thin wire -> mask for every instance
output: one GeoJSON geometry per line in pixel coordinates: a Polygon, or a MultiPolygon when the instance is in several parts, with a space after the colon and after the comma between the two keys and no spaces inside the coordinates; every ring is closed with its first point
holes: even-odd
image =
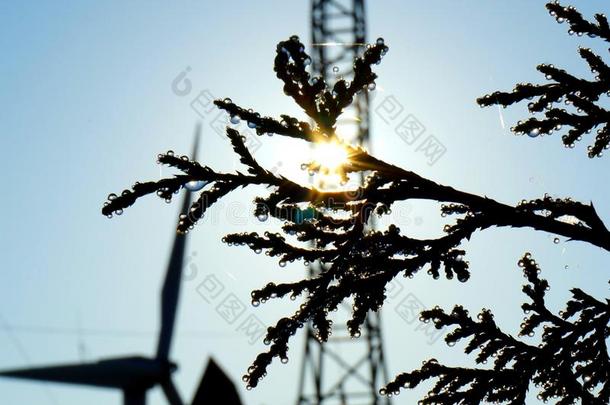
{"type": "MultiPolygon", "coordinates": [[[[7,336],[28,367],[31,365],[30,357],[28,353],[18,337],[13,333],[14,329],[9,325],[0,313],[0,319],[1,329],[5,331],[7,336]]],[[[58,405],[59,403],[46,383],[43,383],[42,388],[49,403],[58,405]]]]}
{"type": "MultiPolygon", "coordinates": [[[[107,337],[125,338],[132,337],[145,338],[158,335],[157,331],[134,330],[124,329],[96,329],[68,328],[48,326],[24,325],[10,325],[3,321],[0,329],[9,333],[14,337],[14,333],[40,334],[47,335],[81,335],[107,337]]],[[[188,338],[212,338],[233,336],[236,334],[229,332],[222,332],[210,330],[188,330],[177,333],[177,337],[188,338]]]]}

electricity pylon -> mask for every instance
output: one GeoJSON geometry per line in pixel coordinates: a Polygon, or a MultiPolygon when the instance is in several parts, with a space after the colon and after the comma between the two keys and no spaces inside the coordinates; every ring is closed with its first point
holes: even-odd
{"type": "MultiPolygon", "coordinates": [[[[389,405],[391,400],[378,394],[378,389],[388,381],[382,341],[380,312],[369,313],[361,331],[360,339],[351,339],[346,326],[348,311],[340,310],[333,322],[333,332],[327,342],[322,343],[317,340],[311,323],[307,325],[304,357],[302,367],[297,405],[354,405],[358,404],[377,405],[389,405]]],[[[352,73],[352,61],[365,49],[366,35],[364,0],[311,0],[312,49],[313,74],[323,77],[330,85],[339,77],[348,78],[352,73]]],[[[369,146],[370,139],[369,124],[369,101],[367,92],[361,92],[342,116],[347,118],[338,120],[338,134],[345,139],[360,145],[369,146]]],[[[311,277],[322,270],[319,263],[312,263],[309,269],[311,277]]]]}

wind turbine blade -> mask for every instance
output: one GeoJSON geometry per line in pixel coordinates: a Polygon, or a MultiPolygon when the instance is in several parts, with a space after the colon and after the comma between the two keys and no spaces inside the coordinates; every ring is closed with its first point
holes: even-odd
{"type": "Polygon", "coordinates": [[[167,371],[165,367],[156,361],[147,359],[134,357],[108,360],[92,363],[53,366],[15,370],[0,372],[0,377],[6,377],[51,382],[122,389],[133,386],[149,386],[166,375],[167,371]]]}
{"type": "MultiPolygon", "coordinates": [[[[183,269],[186,241],[186,235],[176,233],[163,287],[161,297],[161,325],[157,353],[157,358],[163,360],[167,360],[169,356],[175,323],[183,269]]],[[[181,213],[188,213],[192,200],[191,193],[187,190],[185,193],[181,213]]],[[[196,154],[198,146],[201,129],[201,125],[198,123],[196,128],[192,159],[196,159],[196,154]]]]}
{"type": "Polygon", "coordinates": [[[170,405],[183,405],[183,402],[174,384],[170,377],[169,377],[161,382],[161,386],[166,397],[170,405]]]}
{"type": "Polygon", "coordinates": [[[123,401],[123,405],[146,405],[146,388],[135,388],[133,389],[128,389],[124,390],[123,395],[124,400],[123,401]]]}
{"type": "Polygon", "coordinates": [[[211,357],[207,366],[193,400],[191,405],[204,405],[212,403],[211,401],[218,398],[222,398],[222,405],[242,405],[242,403],[235,385],[211,357]]]}

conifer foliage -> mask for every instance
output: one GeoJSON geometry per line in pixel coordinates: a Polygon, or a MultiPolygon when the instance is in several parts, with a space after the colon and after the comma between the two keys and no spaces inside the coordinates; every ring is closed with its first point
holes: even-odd
{"type": "MultiPolygon", "coordinates": [[[[519,135],[527,134],[534,138],[540,135],[551,135],[554,131],[565,132],[562,136],[563,145],[573,149],[575,143],[592,132],[596,132],[594,141],[588,148],[588,154],[590,158],[602,156],[604,150],[609,148],[610,140],[610,112],[604,105],[610,95],[610,68],[601,57],[590,49],[581,47],[579,53],[591,70],[593,78],[579,78],[551,64],[539,64],[536,69],[545,76],[547,84],[518,83],[511,92],[498,91],[481,97],[477,101],[481,106],[500,105],[504,107],[528,100],[528,110],[534,116],[518,123],[510,129],[519,135]],[[569,131],[562,131],[565,126],[569,131]]],[[[569,28],[569,34],[580,37],[584,35],[610,43],[610,28],[607,18],[604,14],[596,14],[593,21],[588,21],[572,6],[563,6],[556,1],[546,5],[550,15],[554,17],[558,23],[566,23],[569,28]]]]}
{"type": "Polygon", "coordinates": [[[546,402],[550,400],[558,404],[607,404],[610,400],[610,361],[606,340],[610,334],[610,300],[599,301],[579,289],[574,289],[565,309],[554,315],[545,305],[545,295],[550,287],[546,280],[539,278],[540,268],[529,252],[518,263],[527,281],[522,290],[531,300],[521,306],[526,316],[520,327],[519,336],[534,336],[536,330],[541,331],[541,344],[531,345],[502,331],[497,325],[491,312],[484,308],[474,320],[462,306],[455,306],[449,314],[438,307],[421,313],[421,322],[433,322],[438,329],[446,326],[454,329],[444,338],[451,347],[462,339],[468,340],[464,351],[468,354],[478,352],[476,359],[479,368],[448,367],[433,359],[424,362],[420,370],[402,374],[380,391],[385,394],[398,393],[401,388],[412,388],[429,379],[436,379],[436,383],[420,404],[476,404],[484,402],[518,404],[524,404],[527,392],[533,382],[539,400],[546,402]],[[485,367],[488,361],[493,363],[491,367],[485,367]]]}
{"type": "MultiPolygon", "coordinates": [[[[586,242],[610,251],[610,234],[592,204],[544,197],[511,205],[434,182],[408,170],[377,159],[360,146],[345,143],[336,134],[337,119],[359,93],[372,90],[377,77],[372,69],[389,50],[382,38],[367,47],[362,56],[355,59],[353,80],[338,79],[333,86],[307,72],[311,59],[296,35],[278,44],[273,70],[284,85],[284,92],[298,104],[312,123],[282,114],[278,120],[239,106],[228,98],[214,103],[230,115],[232,124],[244,119],[257,135],[273,134],[294,138],[294,142],[333,143],[346,151],[347,160],[336,170],[343,180],[362,173],[367,177],[360,187],[327,190],[300,184],[263,167],[249,151],[241,134],[229,126],[225,133],[245,171],[225,173],[171,152],[158,155],[158,163],[177,169],[178,174],[156,181],[135,183],[131,189],[109,196],[101,212],[107,216],[120,215],[140,198],[153,193],[170,203],[174,195],[195,182],[202,188],[189,211],[179,216],[178,232],[189,232],[213,205],[235,189],[261,185],[270,191],[256,199],[253,215],[263,222],[272,219],[281,223],[282,233],[239,233],[226,235],[222,241],[230,245],[242,246],[278,259],[280,268],[293,261],[322,264],[320,274],[291,283],[270,283],[252,293],[252,304],[256,306],[270,299],[302,298],[301,307],[269,328],[264,340],[269,348],[257,356],[243,377],[248,388],[255,387],[266,374],[267,367],[276,358],[288,362],[289,341],[308,321],[313,323],[318,339],[325,342],[333,331],[329,315],[343,302],[352,302],[352,315],[347,325],[351,336],[358,337],[368,312],[380,310],[386,298],[385,286],[399,275],[410,278],[423,269],[435,280],[442,276],[465,283],[471,275],[462,241],[493,226],[527,228],[586,242]],[[370,217],[388,215],[395,203],[413,200],[425,200],[441,203],[441,215],[449,220],[438,238],[419,239],[393,225],[381,230],[372,230],[370,217]]],[[[610,394],[608,356],[605,339],[608,335],[609,303],[599,301],[579,290],[573,290],[573,298],[558,317],[545,308],[544,295],[549,283],[538,278],[538,266],[528,253],[520,262],[528,282],[523,291],[532,300],[522,308],[531,314],[521,327],[521,334],[529,334],[543,326],[541,346],[530,346],[499,330],[490,312],[484,309],[474,321],[460,305],[449,314],[438,308],[422,313],[422,321],[456,328],[446,339],[449,344],[468,338],[467,354],[479,349],[478,363],[494,358],[493,369],[451,368],[430,359],[420,370],[400,375],[380,392],[389,395],[432,378],[439,382],[421,403],[459,404],[484,400],[522,404],[530,380],[538,385],[541,399],[560,398],[560,403],[606,403],[610,394]],[[597,396],[591,391],[602,387],[597,396]]],[[[545,130],[561,125],[572,125],[577,132],[593,121],[594,102],[610,83],[604,67],[591,56],[586,59],[596,66],[600,77],[594,82],[582,81],[554,68],[542,68],[556,83],[544,86],[522,85],[516,93],[497,93],[481,102],[510,104],[534,96],[540,97],[532,109],[541,109],[563,97],[590,114],[579,118],[556,109],[548,110],[546,120],[519,124],[520,131],[545,130]]],[[[551,3],[549,9],[572,25],[573,30],[610,39],[605,17],[597,16],[597,24],[585,22],[575,10],[551,3]]],[[[296,162],[315,176],[329,171],[319,162],[296,162]]],[[[601,134],[594,148],[595,155],[608,144],[601,134]]]]}

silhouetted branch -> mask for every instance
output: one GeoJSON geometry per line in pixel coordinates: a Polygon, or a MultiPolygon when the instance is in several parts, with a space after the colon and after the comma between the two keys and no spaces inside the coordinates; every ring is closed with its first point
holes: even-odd
{"type": "MultiPolygon", "coordinates": [[[[338,170],[345,179],[352,172],[365,172],[367,181],[361,186],[351,190],[329,191],[302,185],[264,169],[249,152],[238,132],[228,127],[227,134],[235,152],[247,169],[247,173],[222,173],[169,152],[159,156],[159,162],[179,170],[182,174],[155,182],[139,184],[117,196],[112,195],[102,210],[104,215],[119,214],[143,195],[156,193],[165,200],[170,200],[173,194],[192,182],[202,182],[204,188],[188,214],[182,215],[177,229],[183,233],[192,228],[215,202],[235,189],[252,185],[262,185],[272,190],[268,197],[257,197],[254,215],[264,222],[270,216],[283,221],[283,235],[274,233],[242,233],[228,235],[222,240],[229,244],[246,245],[255,252],[278,258],[280,266],[295,260],[323,263],[323,271],[310,279],[281,284],[271,283],[252,293],[252,303],[256,305],[272,298],[305,296],[303,304],[292,316],[280,319],[274,327],[269,328],[265,341],[271,345],[268,351],[259,355],[244,378],[250,388],[256,386],[274,357],[287,361],[288,341],[308,320],[313,322],[320,340],[325,341],[332,331],[328,315],[348,298],[353,299],[353,313],[348,325],[351,336],[358,336],[367,312],[379,310],[385,298],[385,286],[398,274],[411,278],[424,267],[434,279],[440,277],[441,266],[448,280],[454,277],[463,282],[469,279],[469,267],[460,244],[478,231],[493,227],[526,227],[587,242],[610,251],[610,234],[591,205],[546,197],[512,206],[436,183],[409,171],[378,160],[360,147],[343,143],[335,133],[337,118],[358,92],[366,91],[376,78],[370,65],[378,63],[388,49],[381,38],[354,61],[354,77],[352,81],[339,80],[331,89],[322,78],[311,78],[306,70],[309,58],[297,37],[279,43],[275,64],[276,75],[283,81],[285,93],[295,100],[315,122],[314,126],[285,115],[279,121],[236,105],[229,99],[215,101],[216,105],[233,116],[231,121],[246,120],[258,135],[277,134],[315,143],[333,142],[346,150],[349,159],[338,170]],[[456,218],[454,223],[445,226],[445,235],[431,239],[418,239],[407,236],[394,225],[383,231],[369,230],[370,216],[389,214],[393,203],[417,199],[442,202],[442,216],[450,215],[456,218]]],[[[315,172],[325,172],[324,162],[308,162],[302,168],[315,172]]]]}
{"type": "Polygon", "coordinates": [[[424,404],[473,404],[485,401],[518,404],[524,404],[530,382],[534,384],[540,401],[554,400],[558,404],[607,404],[610,399],[610,361],[606,340],[610,335],[610,301],[599,301],[579,289],[572,289],[572,298],[558,315],[553,314],[545,305],[545,294],[549,287],[548,281],[538,278],[541,269],[528,252],[519,262],[528,281],[522,291],[532,300],[521,305],[526,317],[520,327],[519,336],[533,336],[536,330],[542,329],[541,342],[536,347],[499,330],[489,309],[484,309],[478,314],[477,319],[472,319],[464,308],[456,306],[450,314],[437,307],[421,313],[421,322],[433,322],[438,329],[446,326],[455,328],[444,339],[451,346],[462,339],[468,339],[464,352],[468,354],[478,351],[475,363],[485,365],[490,358],[493,362],[492,368],[464,368],[443,366],[434,359],[425,361],[421,369],[399,375],[379,392],[386,395],[397,394],[401,388],[413,388],[427,380],[436,380],[434,387],[419,403],[424,404]]]}
{"type": "MultiPolygon", "coordinates": [[[[564,145],[571,148],[585,135],[598,128],[594,143],[588,147],[588,157],[602,156],[603,150],[608,148],[610,141],[610,111],[602,107],[600,99],[610,93],[610,68],[601,57],[588,48],[579,48],[580,56],[586,61],[595,77],[591,80],[576,77],[552,65],[542,64],[537,67],[550,83],[538,85],[530,83],[518,83],[512,92],[494,92],[476,100],[481,106],[500,105],[505,107],[526,100],[532,100],[528,105],[529,112],[533,114],[544,112],[544,118],[533,117],[524,121],[520,121],[511,130],[520,135],[529,134],[532,138],[542,134],[549,135],[565,126],[571,129],[562,138],[564,145]],[[574,106],[570,111],[563,107],[561,103],[574,106]]],[[[589,22],[572,6],[563,7],[557,1],[546,5],[549,12],[559,23],[568,22],[570,35],[598,37],[610,43],[610,30],[606,16],[602,14],[595,14],[595,22],[589,22]]]]}

